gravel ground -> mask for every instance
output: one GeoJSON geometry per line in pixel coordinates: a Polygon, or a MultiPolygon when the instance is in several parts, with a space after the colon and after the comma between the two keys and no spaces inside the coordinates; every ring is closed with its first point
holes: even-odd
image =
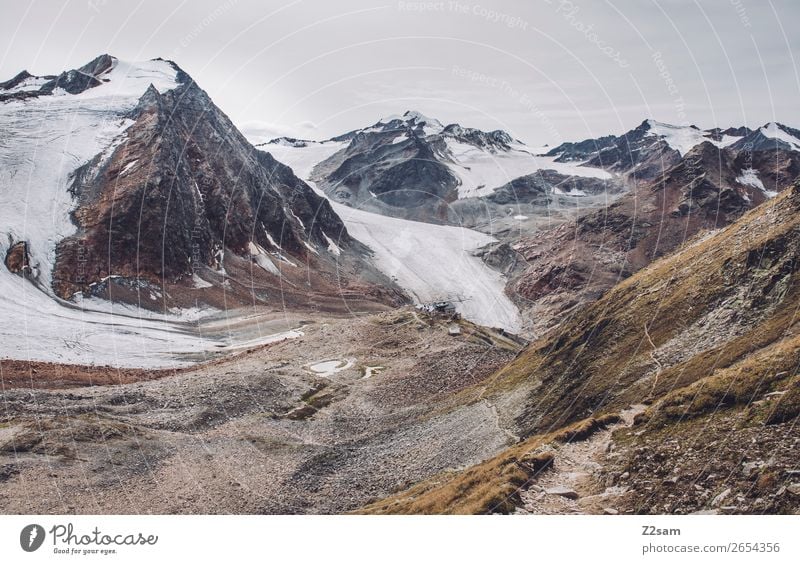
{"type": "Polygon", "coordinates": [[[326,319],[304,326],[302,337],[242,352],[233,357],[155,379],[112,386],[79,387],[66,390],[5,389],[0,398],[0,512],[9,513],[325,513],[348,511],[445,470],[465,467],[497,453],[514,439],[503,427],[494,407],[472,397],[468,390],[515,356],[517,347],[495,333],[462,322],[462,335],[448,336],[447,323],[422,317],[407,308],[397,311],[346,319],[326,319]],[[311,370],[312,364],[338,359],[351,366],[325,376],[311,370]],[[367,366],[384,367],[366,379],[367,366]],[[455,391],[462,400],[452,403],[455,391]]]}

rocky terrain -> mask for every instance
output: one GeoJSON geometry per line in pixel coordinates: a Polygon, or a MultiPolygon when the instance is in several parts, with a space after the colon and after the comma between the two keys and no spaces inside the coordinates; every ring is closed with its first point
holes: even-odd
{"type": "MultiPolygon", "coordinates": [[[[480,461],[516,440],[503,427],[490,401],[464,405],[452,397],[485,381],[493,372],[513,358],[523,345],[516,340],[463,321],[450,322],[409,309],[352,319],[318,318],[306,325],[300,338],[242,352],[232,358],[140,382],[40,390],[32,389],[24,382],[6,381],[0,424],[0,507],[3,513],[321,513],[346,511],[448,468],[480,461]],[[449,334],[452,323],[460,327],[460,335],[449,334]]],[[[3,366],[3,378],[13,367],[3,366]]]]}
{"type": "Polygon", "coordinates": [[[510,431],[525,439],[505,452],[469,469],[438,476],[363,509],[367,512],[484,513],[534,510],[660,513],[727,512],[731,513],[796,512],[800,506],[798,470],[793,453],[799,439],[797,312],[800,186],[795,185],[773,200],[751,211],[726,228],[689,242],[684,248],[630,276],[547,337],[536,342],[495,375],[483,395],[498,404],[513,390],[528,389],[523,411],[515,416],[510,431]]]}
{"type": "MultiPolygon", "coordinates": [[[[491,235],[502,236],[507,231],[534,228],[545,216],[562,215],[573,217],[575,208],[597,208],[627,187],[604,170],[588,167],[580,168],[543,155],[501,130],[487,132],[455,124],[444,126],[437,120],[409,110],[403,115],[384,118],[372,126],[337,137],[322,143],[339,143],[338,150],[318,161],[311,177],[332,199],[350,206],[393,217],[476,228],[491,235]]],[[[314,148],[315,142],[278,139],[262,147],[270,151],[270,145],[290,143],[296,147],[314,148]]]]}
{"type": "Polygon", "coordinates": [[[585,148],[579,152],[570,143],[550,151],[557,159],[588,158],[587,163],[618,172],[632,188],[601,209],[587,210],[576,218],[530,236],[523,233],[512,245],[525,266],[511,277],[508,290],[528,321],[525,330],[528,337],[540,336],[570,317],[583,304],[592,302],[613,286],[658,258],[668,254],[700,232],[728,225],[748,210],[765,202],[787,187],[797,178],[800,154],[774,139],[772,144],[745,144],[747,129],[733,129],[727,132],[703,132],[693,127],[679,128],[647,120],[637,128],[619,138],[584,141],[578,145],[585,148]]]}
{"type": "Polygon", "coordinates": [[[781,124],[704,130],[646,120],[629,132],[535,150],[501,130],[489,132],[437,121],[412,110],[324,141],[282,138],[254,147],[180,66],[160,59],[131,64],[104,54],[80,68],[42,77],[23,72],[0,85],[0,124],[8,140],[0,145],[0,312],[25,323],[1,326],[0,511],[11,513],[795,513],[800,509],[800,470],[793,455],[800,441],[800,338],[795,314],[800,303],[800,131],[781,124]]]}

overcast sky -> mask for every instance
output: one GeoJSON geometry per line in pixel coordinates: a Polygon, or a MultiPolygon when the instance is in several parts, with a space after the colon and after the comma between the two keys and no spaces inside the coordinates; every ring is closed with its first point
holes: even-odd
{"type": "Polygon", "coordinates": [[[0,27],[0,81],[26,69],[35,74],[51,74],[79,66],[104,52],[130,61],[161,57],[177,61],[242,129],[321,139],[374,123],[379,117],[415,109],[443,122],[490,129],[502,128],[530,144],[548,144],[626,131],[648,117],[671,123],[694,123],[702,127],[741,125],[756,126],[774,119],[800,128],[800,79],[798,75],[800,4],[797,0],[590,0],[504,0],[456,1],[276,0],[126,1],[98,0],[23,2],[3,0],[0,27]]]}

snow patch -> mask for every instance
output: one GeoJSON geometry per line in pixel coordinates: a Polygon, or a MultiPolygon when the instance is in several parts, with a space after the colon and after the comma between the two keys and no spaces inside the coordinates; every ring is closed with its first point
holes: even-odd
{"type": "Polygon", "coordinates": [[[322,231],[323,238],[324,237],[328,243],[328,251],[338,257],[341,255],[341,251],[334,241],[330,238],[322,231]]]}
{"type": "Polygon", "coordinates": [[[758,176],[758,171],[752,168],[742,170],[740,175],[736,179],[737,182],[754,187],[760,190],[769,198],[775,197],[778,193],[775,191],[771,191],[767,190],[758,176]]]}
{"type": "Polygon", "coordinates": [[[355,363],[355,357],[341,360],[338,359],[321,361],[308,365],[308,369],[315,374],[328,378],[338,372],[351,368],[355,363]]]}
{"type": "Polygon", "coordinates": [[[305,241],[303,241],[304,246],[309,250],[314,253],[314,254],[319,255],[319,252],[312,246],[307,242],[305,241]]]}
{"type": "Polygon", "coordinates": [[[213,285],[205,280],[195,273],[193,273],[192,278],[194,288],[199,289],[213,287],[213,285]]]}
{"type": "Polygon", "coordinates": [[[275,145],[271,144],[259,146],[259,149],[269,153],[277,160],[291,167],[295,175],[302,179],[308,179],[314,167],[334,154],[348,146],[349,142],[324,141],[326,142],[308,142],[305,147],[300,147],[284,145],[275,145]]]}
{"type": "Polygon", "coordinates": [[[446,143],[451,157],[451,162],[448,166],[459,181],[458,192],[460,198],[487,196],[498,188],[519,177],[528,175],[540,170],[552,170],[565,175],[605,179],[613,178],[610,173],[598,168],[577,166],[581,163],[557,163],[554,157],[547,157],[535,154],[533,150],[520,143],[514,143],[509,151],[492,153],[469,144],[447,139],[446,143]]]}
{"type": "Polygon", "coordinates": [[[785,142],[795,151],[800,151],[800,139],[797,138],[780,128],[778,124],[774,122],[770,122],[759,130],[765,136],[769,138],[785,142]]]}
{"type": "Polygon", "coordinates": [[[420,304],[450,298],[462,316],[476,323],[492,327],[501,327],[512,332],[518,332],[522,325],[517,308],[505,294],[505,279],[503,275],[487,266],[481,259],[473,255],[474,251],[496,240],[492,237],[466,228],[430,224],[389,217],[351,208],[331,201],[331,205],[344,222],[350,235],[370,247],[374,253],[374,260],[379,269],[392,278],[420,304]]]}
{"type": "Polygon", "coordinates": [[[42,86],[50,80],[48,78],[32,76],[23,80],[14,87],[1,90],[5,94],[12,94],[22,92],[38,90],[42,86]]]}
{"type": "Polygon", "coordinates": [[[693,147],[705,141],[713,141],[705,136],[703,131],[687,126],[676,126],[655,121],[656,120],[648,120],[650,134],[663,138],[668,145],[682,156],[689,152],[693,147]]]}
{"type": "Polygon", "coordinates": [[[280,276],[280,272],[276,266],[269,257],[268,252],[262,247],[251,240],[248,244],[248,249],[252,258],[261,268],[270,273],[277,276],[280,276]]]}
{"type": "Polygon", "coordinates": [[[677,150],[682,157],[696,146],[704,142],[709,142],[720,148],[727,147],[742,138],[738,136],[724,135],[719,142],[708,136],[709,132],[697,129],[691,126],[678,126],[664,123],[653,120],[647,120],[650,134],[662,138],[672,149],[677,150]]]}
{"type": "Polygon", "coordinates": [[[120,175],[121,176],[127,174],[130,170],[134,168],[138,161],[138,159],[136,159],[125,165],[125,167],[121,170],[120,175]]]}

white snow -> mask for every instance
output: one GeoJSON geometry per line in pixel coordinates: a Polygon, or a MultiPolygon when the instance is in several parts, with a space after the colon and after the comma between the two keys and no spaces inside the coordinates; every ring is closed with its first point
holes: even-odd
{"type": "Polygon", "coordinates": [[[522,325],[517,308],[505,294],[505,278],[471,253],[496,239],[466,228],[443,226],[394,218],[371,213],[331,202],[335,210],[344,221],[350,235],[370,247],[375,253],[375,262],[379,269],[392,278],[418,302],[428,302],[443,299],[454,300],[457,309],[464,317],[482,325],[503,328],[517,333],[522,325]]]}
{"type": "MultiPolygon", "coordinates": [[[[130,171],[137,163],[139,159],[136,159],[125,165],[125,167],[121,170],[120,175],[120,176],[124,175],[130,171]]],[[[195,186],[197,189],[197,185],[195,182],[195,186]]],[[[198,192],[199,194],[199,190],[198,188],[198,192]]],[[[202,195],[201,198],[202,200],[202,195]]]]}
{"type": "MultiPolygon", "coordinates": [[[[423,131],[425,136],[441,133],[444,129],[443,124],[434,118],[430,118],[417,111],[409,111],[402,115],[392,115],[381,118],[378,122],[378,124],[387,124],[395,120],[399,120],[404,122],[418,124],[424,122],[423,131]]],[[[374,129],[370,128],[367,131],[374,129]]]]}
{"type": "Polygon", "coordinates": [[[192,279],[194,288],[199,289],[208,288],[214,285],[203,279],[197,274],[193,272],[192,279]]]}
{"type": "Polygon", "coordinates": [[[662,137],[671,148],[679,152],[681,156],[685,155],[695,146],[705,141],[714,141],[704,136],[704,131],[687,126],[676,126],[655,121],[656,120],[648,120],[651,134],[662,137]]]}
{"type": "Polygon", "coordinates": [[[708,131],[700,130],[690,126],[678,126],[664,123],[653,120],[648,120],[648,124],[650,128],[650,134],[664,139],[669,146],[679,152],[682,157],[693,148],[703,142],[709,142],[720,148],[727,147],[742,138],[738,136],[724,135],[720,141],[716,141],[708,136],[708,131]]]}
{"type": "Polygon", "coordinates": [[[77,203],[68,192],[71,172],[97,155],[109,156],[114,148],[124,141],[125,130],[133,123],[124,118],[151,83],[161,92],[177,86],[175,68],[161,60],[134,64],[116,60],[113,68],[104,75],[109,81],[76,96],[62,91],[54,95],[0,104],[0,234],[0,256],[4,256],[11,241],[27,241],[34,271],[39,273],[39,287],[0,267],[0,314],[6,321],[0,328],[3,356],[19,359],[126,367],[153,367],[185,365],[202,358],[203,353],[219,350],[226,343],[200,336],[187,325],[187,318],[209,313],[175,311],[176,315],[161,316],[142,310],[89,298],[73,304],[56,299],[51,289],[52,270],[55,258],[55,244],[76,231],[69,214],[77,203]]]}
{"type": "Polygon", "coordinates": [[[322,233],[324,237],[328,243],[328,251],[337,257],[341,255],[341,251],[334,241],[323,232],[322,233]]]}
{"type": "Polygon", "coordinates": [[[514,143],[509,152],[501,151],[494,153],[448,138],[446,142],[452,161],[449,166],[460,182],[458,188],[459,198],[478,197],[487,195],[516,178],[534,173],[540,170],[554,170],[560,174],[603,179],[609,179],[613,176],[605,170],[593,167],[577,166],[581,163],[556,163],[556,157],[537,156],[531,148],[519,143],[514,143]]]}
{"type": "Polygon", "coordinates": [[[176,70],[166,62],[150,61],[136,65],[117,60],[115,66],[103,76],[111,81],[76,95],[62,94],[0,104],[0,129],[3,133],[0,152],[0,252],[5,252],[8,238],[28,241],[31,260],[38,267],[43,286],[49,289],[56,243],[76,231],[69,212],[77,205],[68,191],[70,174],[98,154],[110,154],[111,150],[124,140],[123,133],[132,123],[123,116],[135,106],[151,81],[163,91],[176,86],[176,70]]]}
{"type": "Polygon", "coordinates": [[[17,85],[14,87],[1,90],[5,94],[11,94],[20,92],[37,90],[47,82],[50,81],[46,78],[42,77],[31,76],[23,80],[17,85]]]}
{"type": "Polygon", "coordinates": [[[790,145],[791,149],[796,151],[800,151],[800,140],[782,129],[774,122],[770,122],[759,130],[765,136],[772,139],[776,139],[784,142],[790,145]]]}
{"type": "Polygon", "coordinates": [[[319,251],[316,249],[306,241],[303,241],[304,246],[309,250],[315,254],[319,255],[319,251]]]}
{"type": "Polygon", "coordinates": [[[219,350],[221,342],[198,336],[187,323],[202,312],[188,312],[184,315],[166,316],[131,307],[90,298],[72,304],[52,298],[21,277],[11,274],[3,266],[0,270],[0,310],[5,323],[0,324],[0,340],[3,344],[1,356],[7,358],[75,364],[86,364],[149,368],[183,366],[201,359],[203,353],[219,350]],[[200,356],[191,359],[186,355],[200,356]]]}
{"type": "MultiPolygon", "coordinates": [[[[487,266],[482,260],[472,254],[476,249],[495,241],[492,237],[466,228],[436,225],[394,218],[352,208],[331,200],[332,207],[344,222],[349,234],[373,249],[376,266],[392,278],[418,302],[427,302],[445,298],[457,299],[455,305],[461,315],[474,322],[484,325],[503,328],[512,332],[518,332],[522,326],[518,309],[505,294],[505,277],[487,266]]],[[[276,159],[288,165],[322,197],[328,197],[308,178],[315,165],[346,146],[347,142],[310,144],[305,148],[283,147],[273,153],[271,145],[268,150],[276,159]]],[[[606,171],[597,171],[606,177],[611,177],[606,171]]],[[[533,160],[533,155],[526,153],[527,157],[533,160]]],[[[593,173],[590,168],[585,174],[593,173]]]]}
{"type": "Polygon", "coordinates": [[[327,142],[309,142],[306,147],[298,147],[283,145],[267,144],[258,148],[269,153],[278,161],[289,166],[293,171],[295,175],[302,179],[308,179],[314,166],[333,155],[340,150],[348,146],[348,142],[325,141],[327,142]]]}
{"type": "Polygon", "coordinates": [[[738,141],[742,139],[742,136],[734,136],[725,134],[720,141],[716,142],[711,139],[707,139],[721,148],[727,147],[738,141]]]}
{"type": "Polygon", "coordinates": [[[778,193],[775,191],[770,191],[766,189],[763,183],[758,176],[758,171],[752,168],[742,170],[740,175],[736,179],[737,182],[754,187],[760,190],[769,198],[775,197],[778,193]]]}
{"type": "Polygon", "coordinates": [[[302,220],[294,213],[293,209],[289,208],[288,209],[288,210],[292,216],[296,219],[301,227],[305,232],[306,228],[302,220]]]}
{"type": "Polygon", "coordinates": [[[280,272],[276,266],[269,257],[268,252],[262,247],[251,240],[248,244],[248,248],[251,256],[258,266],[270,273],[277,276],[280,276],[280,272]]]}
{"type": "Polygon", "coordinates": [[[355,363],[356,359],[352,358],[341,360],[327,360],[314,363],[308,366],[309,371],[324,377],[329,377],[338,372],[351,368],[355,363]]]}
{"type": "Polygon", "coordinates": [[[583,197],[587,195],[584,191],[576,188],[568,192],[564,191],[557,186],[553,186],[552,190],[554,194],[565,196],[583,197]]]}
{"type": "Polygon", "coordinates": [[[268,335],[258,337],[245,341],[237,341],[223,346],[220,350],[227,352],[231,352],[248,349],[253,347],[280,342],[290,339],[298,338],[304,336],[304,332],[298,329],[292,329],[290,330],[268,335]]]}

